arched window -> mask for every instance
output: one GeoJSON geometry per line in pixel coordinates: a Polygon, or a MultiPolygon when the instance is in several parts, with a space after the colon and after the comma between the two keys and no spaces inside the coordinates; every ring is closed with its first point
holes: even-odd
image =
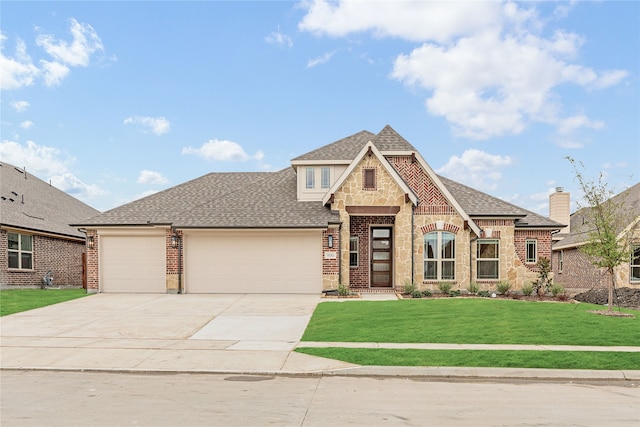
{"type": "Polygon", "coordinates": [[[455,280],[455,234],[442,231],[428,233],[424,235],[424,280],[455,280]]]}

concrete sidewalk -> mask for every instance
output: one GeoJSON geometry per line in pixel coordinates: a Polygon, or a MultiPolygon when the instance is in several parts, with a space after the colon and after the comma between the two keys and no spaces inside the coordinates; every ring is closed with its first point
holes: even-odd
{"type": "MultiPolygon", "coordinates": [[[[24,370],[63,370],[149,373],[209,373],[271,375],[325,375],[446,377],[451,378],[586,380],[627,380],[640,381],[640,371],[593,371],[538,369],[419,367],[382,367],[360,366],[344,362],[301,354],[294,351],[296,347],[325,346],[380,348],[394,348],[523,349],[515,346],[485,346],[426,344],[413,345],[372,343],[323,343],[299,342],[320,297],[313,295],[144,295],[98,294],[89,297],[0,318],[0,355],[1,369],[24,370]]],[[[640,351],[637,347],[613,348],[591,348],[587,351],[640,351]]],[[[540,346],[529,350],[568,350],[564,347],[540,346]]]]}

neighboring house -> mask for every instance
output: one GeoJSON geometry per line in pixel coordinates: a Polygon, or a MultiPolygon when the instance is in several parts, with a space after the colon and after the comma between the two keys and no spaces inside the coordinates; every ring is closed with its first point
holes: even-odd
{"type": "MultiPolygon", "coordinates": [[[[571,291],[584,291],[595,287],[608,288],[608,276],[605,270],[595,267],[584,253],[578,249],[588,241],[589,232],[594,231],[589,226],[585,212],[589,207],[582,208],[569,216],[569,193],[559,190],[550,196],[550,217],[569,226],[560,231],[554,238],[552,261],[555,280],[571,291]]],[[[630,241],[632,252],[629,262],[624,263],[616,268],[614,273],[617,287],[631,287],[640,288],[640,225],[640,182],[611,198],[616,203],[623,203],[622,207],[631,219],[629,223],[618,225],[618,241],[630,241]]]]}
{"type": "Polygon", "coordinates": [[[439,282],[454,282],[456,289],[466,289],[472,280],[489,290],[499,281],[508,281],[516,288],[536,278],[536,263],[539,257],[551,255],[552,233],[564,225],[435,174],[418,151],[387,125],[379,134],[362,131],[293,159],[290,167],[278,172],[242,173],[212,173],[109,211],[76,225],[85,229],[92,247],[88,252],[88,290],[95,292],[183,292],[187,293],[242,292],[271,293],[317,293],[346,284],[354,291],[401,291],[406,281],[415,281],[420,289],[436,289],[439,282]]]}
{"type": "Polygon", "coordinates": [[[41,286],[43,277],[50,271],[53,275],[53,285],[82,286],[84,274],[86,235],[68,224],[94,216],[100,212],[34,176],[25,170],[0,161],[0,285],[4,288],[10,286],[41,286]]]}

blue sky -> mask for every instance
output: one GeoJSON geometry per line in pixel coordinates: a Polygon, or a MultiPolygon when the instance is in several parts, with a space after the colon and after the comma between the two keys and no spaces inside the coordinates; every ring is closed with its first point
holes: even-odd
{"type": "Polygon", "coordinates": [[[105,210],[215,171],[275,171],[289,166],[291,158],[364,129],[377,133],[388,123],[417,148],[434,170],[442,175],[541,214],[548,215],[548,195],[558,185],[571,192],[574,202],[581,196],[567,155],[584,164],[584,175],[596,178],[601,172],[611,188],[618,192],[640,180],[640,2],[390,2],[380,1],[231,2],[213,1],[183,2],[55,2],[3,1],[1,9],[0,105],[1,119],[0,160],[19,166],[98,209],[105,210]]]}

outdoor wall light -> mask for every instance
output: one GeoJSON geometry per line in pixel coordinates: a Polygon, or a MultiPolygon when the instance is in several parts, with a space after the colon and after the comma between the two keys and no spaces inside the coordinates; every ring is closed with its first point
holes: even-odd
{"type": "Polygon", "coordinates": [[[177,248],[178,244],[178,239],[179,239],[177,234],[173,234],[171,237],[171,246],[173,249],[177,248]]]}
{"type": "Polygon", "coordinates": [[[87,240],[87,245],[89,249],[93,249],[95,245],[94,238],[93,236],[89,236],[87,240]]]}
{"type": "Polygon", "coordinates": [[[333,235],[329,234],[328,237],[328,246],[329,248],[333,248],[333,235]]]}

